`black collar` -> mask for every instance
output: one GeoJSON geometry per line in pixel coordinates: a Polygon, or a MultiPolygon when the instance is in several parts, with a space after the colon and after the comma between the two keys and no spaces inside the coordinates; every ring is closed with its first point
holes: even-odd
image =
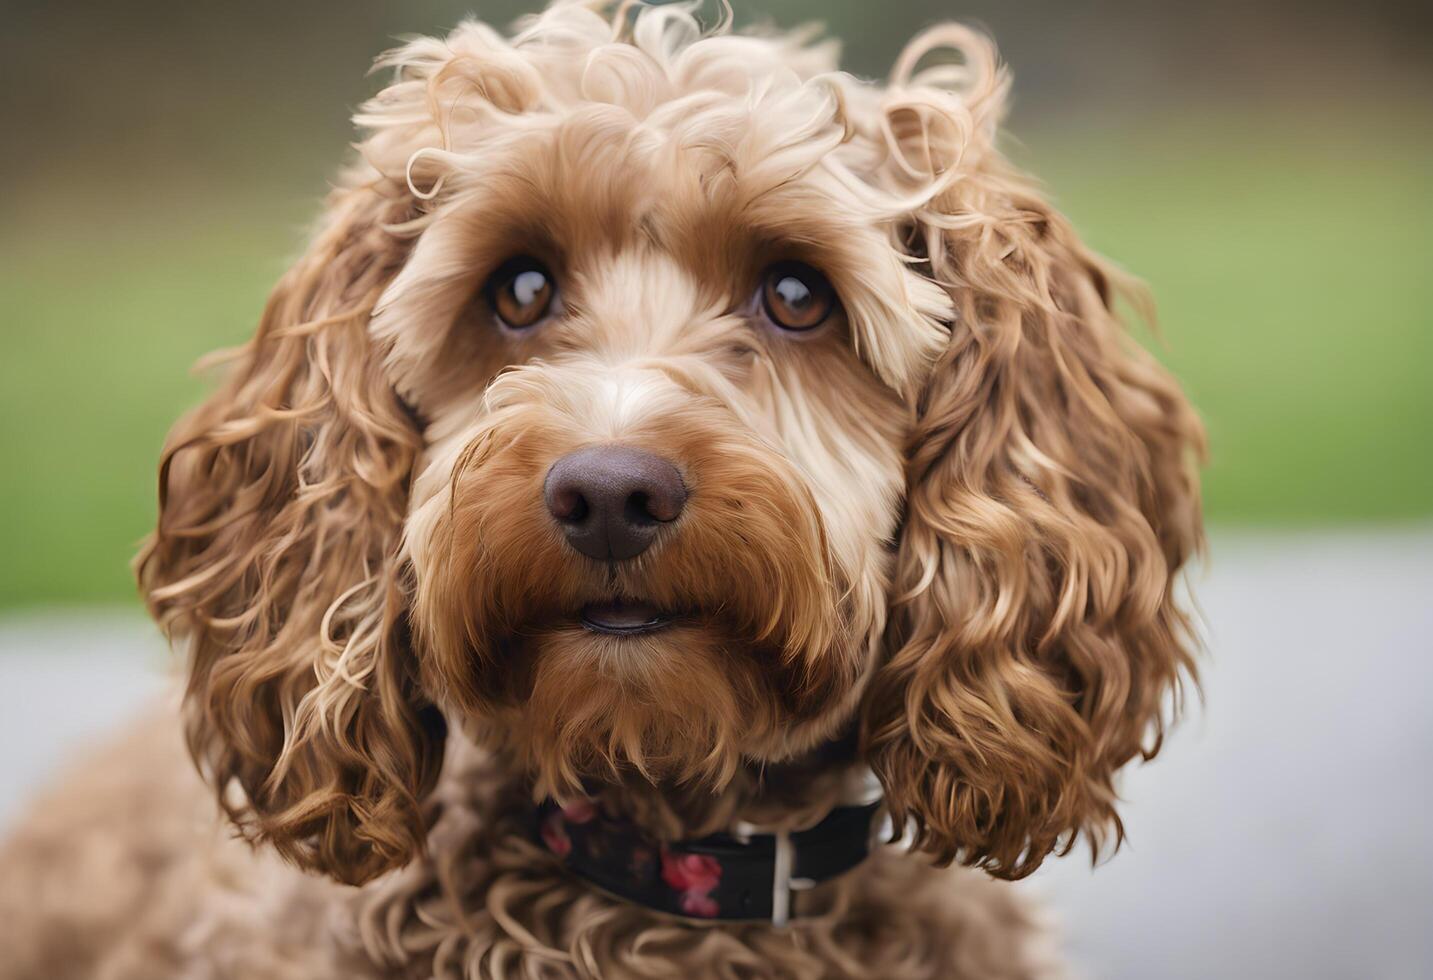
{"type": "Polygon", "coordinates": [[[571,872],[615,896],[664,913],[703,920],[767,920],[783,926],[791,915],[791,893],[828,881],[858,866],[870,854],[876,837],[875,817],[882,804],[878,800],[835,808],[823,821],[806,830],[788,833],[720,834],[693,840],[662,843],[651,838],[629,821],[607,816],[591,803],[580,803],[562,807],[550,801],[537,808],[537,833],[542,842],[571,872]]]}

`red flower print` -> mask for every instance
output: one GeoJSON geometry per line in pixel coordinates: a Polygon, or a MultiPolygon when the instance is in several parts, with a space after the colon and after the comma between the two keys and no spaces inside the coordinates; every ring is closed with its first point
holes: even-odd
{"type": "Polygon", "coordinates": [[[714,918],[719,915],[720,907],[710,894],[719,884],[722,873],[721,865],[715,858],[705,855],[694,854],[674,855],[664,847],[661,852],[662,876],[665,883],[680,893],[680,907],[686,915],[708,918],[714,918]]]}
{"type": "Polygon", "coordinates": [[[695,854],[674,855],[663,848],[662,857],[662,876],[664,881],[673,888],[682,891],[709,892],[717,887],[721,878],[722,870],[718,861],[711,856],[695,854]]]}
{"type": "Polygon", "coordinates": [[[544,819],[540,828],[540,836],[549,850],[559,857],[566,858],[572,850],[572,843],[566,831],[562,812],[552,812],[544,819]]]}

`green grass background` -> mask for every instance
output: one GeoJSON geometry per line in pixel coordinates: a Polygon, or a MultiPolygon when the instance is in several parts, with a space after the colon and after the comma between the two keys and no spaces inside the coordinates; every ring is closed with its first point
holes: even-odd
{"type": "MultiPolygon", "coordinates": [[[[1208,515],[1216,523],[1288,526],[1427,518],[1433,511],[1433,270],[1430,265],[1432,139],[1425,109],[1375,118],[1346,113],[1330,128],[1319,111],[1248,122],[1192,117],[1107,132],[1042,127],[1015,149],[1095,246],[1150,282],[1160,306],[1160,338],[1150,342],[1184,382],[1210,427],[1212,455],[1205,477],[1208,515]]],[[[244,341],[271,286],[297,248],[323,188],[298,189],[260,176],[226,180],[222,195],[201,186],[127,195],[100,181],[88,192],[63,185],[27,197],[0,231],[0,549],[0,607],[130,599],[129,558],[153,519],[155,463],[168,424],[205,389],[188,369],[203,352],[244,341]]]]}

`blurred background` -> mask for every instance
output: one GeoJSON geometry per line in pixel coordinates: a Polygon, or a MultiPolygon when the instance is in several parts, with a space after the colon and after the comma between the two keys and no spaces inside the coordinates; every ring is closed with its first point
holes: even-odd
{"type": "MultiPolygon", "coordinates": [[[[1196,706],[1159,762],[1127,778],[1129,846],[1094,875],[1078,853],[1021,885],[1047,896],[1088,974],[1113,977],[1412,977],[1433,974],[1433,868],[1423,831],[1433,799],[1433,382],[1433,7],[1394,0],[1170,3],[1038,0],[737,0],[738,21],[823,22],[845,42],[849,70],[880,78],[908,36],[938,19],[960,19],[993,32],[1016,77],[1009,152],[1039,176],[1092,244],[1150,283],[1160,306],[1160,337],[1146,339],[1182,379],[1209,424],[1213,452],[1205,476],[1212,554],[1192,578],[1207,626],[1206,706],[1196,706]]],[[[215,3],[198,0],[52,3],[0,0],[0,407],[0,825],[59,763],[161,689],[166,653],[139,610],[126,563],[153,519],[155,462],[167,427],[204,389],[188,369],[203,352],[244,341],[352,138],[347,116],[381,82],[364,72],[397,35],[445,30],[470,13],[504,24],[531,4],[444,0],[215,3]]]]}

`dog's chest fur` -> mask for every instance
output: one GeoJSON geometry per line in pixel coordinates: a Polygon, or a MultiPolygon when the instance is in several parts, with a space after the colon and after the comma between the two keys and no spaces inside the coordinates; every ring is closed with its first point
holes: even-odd
{"type": "Polygon", "coordinates": [[[316,980],[320,978],[814,977],[945,978],[1059,976],[1050,934],[1012,887],[973,872],[936,870],[895,851],[881,851],[845,877],[800,896],[798,921],[784,931],[758,923],[708,925],[677,920],[607,897],[571,877],[533,839],[525,798],[487,757],[475,751],[455,752],[431,803],[438,809],[425,857],[368,885],[354,889],[296,871],[265,850],[256,851],[229,836],[178,744],[173,716],[165,711],[99,758],[65,787],[65,806],[41,806],[20,828],[13,850],[34,860],[8,864],[17,874],[5,894],[26,894],[26,875],[56,875],[56,850],[73,854],[76,874],[93,872],[93,847],[105,846],[115,859],[104,876],[69,882],[62,909],[14,908],[3,928],[12,960],[0,976],[103,977],[116,980],[211,977],[316,980]]]}
{"type": "Polygon", "coordinates": [[[449,977],[698,977],[702,976],[935,978],[1047,976],[1055,972],[1046,932],[1011,887],[976,873],[937,870],[893,850],[879,852],[850,874],[798,897],[798,921],[783,931],[762,923],[707,924],[673,919],[607,896],[569,875],[533,838],[526,796],[486,756],[472,750],[456,753],[433,802],[440,809],[425,858],[349,897],[341,936],[354,959],[377,967],[376,976],[449,977]]]}

